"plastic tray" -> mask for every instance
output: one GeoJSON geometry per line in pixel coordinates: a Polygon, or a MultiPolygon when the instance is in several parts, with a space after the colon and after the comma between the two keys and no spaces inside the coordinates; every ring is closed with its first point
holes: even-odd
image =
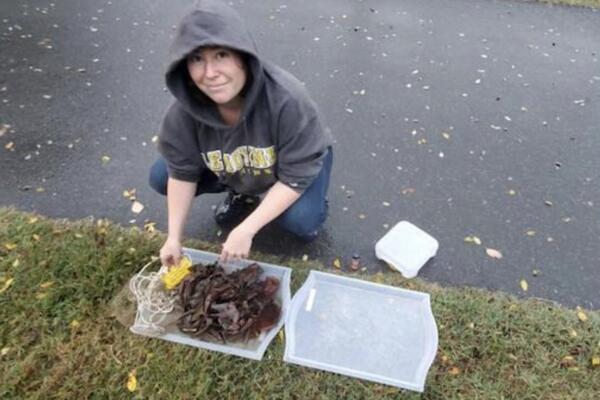
{"type": "MultiPolygon", "coordinates": [[[[234,342],[223,344],[201,340],[181,333],[173,323],[166,328],[167,333],[157,337],[160,339],[201,348],[225,353],[256,360],[261,360],[268,346],[283,325],[290,301],[290,285],[291,269],[275,265],[259,262],[257,262],[263,270],[261,277],[272,276],[280,280],[280,286],[275,297],[275,302],[281,306],[281,315],[277,324],[267,332],[262,334],[258,338],[243,342],[234,342]]],[[[218,258],[217,254],[192,249],[184,248],[183,252],[191,258],[193,264],[200,263],[214,263],[218,258]]],[[[246,267],[256,261],[246,260],[241,261],[230,262],[223,265],[224,271],[229,272],[246,267]]]]}
{"type": "Polygon", "coordinates": [[[284,361],[417,391],[423,391],[426,375],[437,353],[438,337],[437,327],[430,306],[430,299],[428,294],[373,283],[315,271],[311,271],[307,280],[292,300],[290,311],[286,317],[286,343],[284,361]]]}

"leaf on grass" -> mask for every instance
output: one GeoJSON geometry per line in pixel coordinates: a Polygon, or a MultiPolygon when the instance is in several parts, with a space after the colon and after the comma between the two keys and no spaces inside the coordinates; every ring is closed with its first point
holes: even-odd
{"type": "Polygon", "coordinates": [[[0,354],[1,356],[5,356],[10,350],[10,348],[9,347],[5,347],[0,350],[0,354]]]}
{"type": "Polygon", "coordinates": [[[10,251],[15,249],[17,246],[16,244],[12,243],[5,243],[4,246],[6,249],[10,251]]]}
{"type": "Polygon", "coordinates": [[[38,217],[32,217],[28,219],[28,223],[30,224],[34,224],[39,220],[38,217]]]}
{"type": "Polygon", "coordinates": [[[455,376],[460,374],[461,372],[459,368],[457,367],[453,367],[448,370],[448,372],[449,374],[455,376]]]}
{"type": "Polygon", "coordinates": [[[0,294],[4,292],[11,286],[14,281],[14,278],[10,278],[3,284],[5,285],[1,288],[0,289],[0,294]]]}
{"type": "Polygon", "coordinates": [[[304,262],[308,261],[308,257],[309,258],[307,254],[304,254],[302,257],[302,261],[304,261],[304,262]]]}
{"type": "Polygon", "coordinates": [[[592,367],[596,368],[599,367],[600,367],[600,356],[594,356],[593,358],[592,356],[591,363],[592,367]]]}
{"type": "Polygon", "coordinates": [[[336,258],[333,262],[333,266],[337,269],[341,269],[341,262],[339,258],[336,258]]]}
{"type": "Polygon", "coordinates": [[[134,370],[128,374],[128,380],[126,385],[127,389],[131,392],[134,392],[137,388],[137,379],[135,375],[136,370],[134,370]]]}
{"type": "Polygon", "coordinates": [[[17,268],[20,264],[20,260],[17,258],[13,261],[12,266],[13,268],[17,268]]]}
{"type": "Polygon", "coordinates": [[[578,336],[577,331],[573,329],[571,329],[569,333],[572,338],[574,338],[578,336]]]}
{"type": "Polygon", "coordinates": [[[523,279],[523,280],[520,281],[520,285],[522,290],[525,291],[529,290],[528,289],[528,285],[527,281],[523,279]]]}
{"type": "Polygon", "coordinates": [[[495,249],[490,248],[486,248],[486,252],[489,257],[496,259],[502,259],[503,257],[502,253],[499,251],[495,249]]]}
{"type": "Polygon", "coordinates": [[[575,368],[576,366],[576,362],[573,356],[567,355],[569,356],[565,356],[560,362],[560,367],[565,368],[575,368]]]}
{"type": "Polygon", "coordinates": [[[578,307],[577,315],[579,320],[583,322],[585,322],[589,319],[588,318],[585,312],[579,308],[578,307]]]}
{"type": "Polygon", "coordinates": [[[75,320],[72,320],[69,325],[71,329],[75,330],[75,329],[79,328],[80,324],[79,321],[75,320]]]}
{"type": "Polygon", "coordinates": [[[40,288],[45,289],[47,289],[53,286],[54,285],[54,281],[48,281],[41,284],[40,283],[40,288]]]}
{"type": "Polygon", "coordinates": [[[138,214],[142,212],[144,208],[144,206],[141,202],[137,201],[134,201],[132,205],[131,210],[132,212],[138,214]]]}
{"type": "Polygon", "coordinates": [[[33,233],[32,238],[34,241],[38,241],[40,240],[40,236],[38,234],[34,234],[33,233]]]}
{"type": "Polygon", "coordinates": [[[150,233],[155,233],[156,231],[156,227],[155,229],[156,222],[147,221],[144,225],[144,230],[150,233]]]}

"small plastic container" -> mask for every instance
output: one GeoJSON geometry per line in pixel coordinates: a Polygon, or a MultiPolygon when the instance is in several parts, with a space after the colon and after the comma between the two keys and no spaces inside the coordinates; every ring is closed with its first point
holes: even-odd
{"type": "Polygon", "coordinates": [[[438,241],[430,235],[410,222],[406,221],[402,221],[397,224],[376,243],[375,249],[376,257],[384,261],[393,268],[399,271],[404,277],[409,278],[415,277],[423,265],[431,258],[435,256],[439,247],[438,241]]]}

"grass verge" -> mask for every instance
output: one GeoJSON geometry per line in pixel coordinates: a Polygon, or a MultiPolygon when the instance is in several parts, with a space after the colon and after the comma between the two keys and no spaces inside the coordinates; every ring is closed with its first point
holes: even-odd
{"type": "MultiPolygon", "coordinates": [[[[536,0],[542,3],[558,5],[562,5],[580,7],[584,7],[600,9],[600,0],[536,0]]],[[[526,0],[529,1],[531,0],[526,0]]]]}
{"type": "MultiPolygon", "coordinates": [[[[467,399],[595,399],[600,391],[600,367],[594,365],[600,355],[600,313],[586,311],[585,316],[556,305],[473,289],[447,289],[418,280],[405,281],[397,274],[360,275],[360,278],[430,293],[439,331],[439,353],[428,377],[425,393],[421,394],[283,363],[283,340],[274,340],[261,363],[133,335],[112,316],[110,303],[131,276],[157,252],[163,240],[163,234],[123,228],[102,220],[69,221],[47,219],[36,215],[0,208],[0,376],[0,399],[92,398],[261,399],[467,399]],[[125,387],[130,373],[136,376],[138,388],[132,393],[125,387]]],[[[292,285],[294,290],[300,286],[310,269],[324,268],[314,263],[256,255],[256,259],[290,266],[294,269],[292,285]]],[[[211,245],[189,241],[186,246],[215,251],[211,245]]]]}

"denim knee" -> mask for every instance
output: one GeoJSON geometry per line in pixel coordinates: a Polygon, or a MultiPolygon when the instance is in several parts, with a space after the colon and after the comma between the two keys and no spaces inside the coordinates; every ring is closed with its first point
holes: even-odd
{"type": "Polygon", "coordinates": [[[282,228],[292,233],[302,240],[309,241],[313,240],[316,238],[325,218],[322,212],[317,212],[313,209],[306,207],[295,207],[293,206],[279,217],[279,223],[282,228]]]}
{"type": "Polygon", "coordinates": [[[155,162],[151,168],[149,178],[149,184],[154,190],[160,194],[165,195],[167,194],[167,188],[168,176],[167,167],[164,159],[161,158],[155,162]]]}

